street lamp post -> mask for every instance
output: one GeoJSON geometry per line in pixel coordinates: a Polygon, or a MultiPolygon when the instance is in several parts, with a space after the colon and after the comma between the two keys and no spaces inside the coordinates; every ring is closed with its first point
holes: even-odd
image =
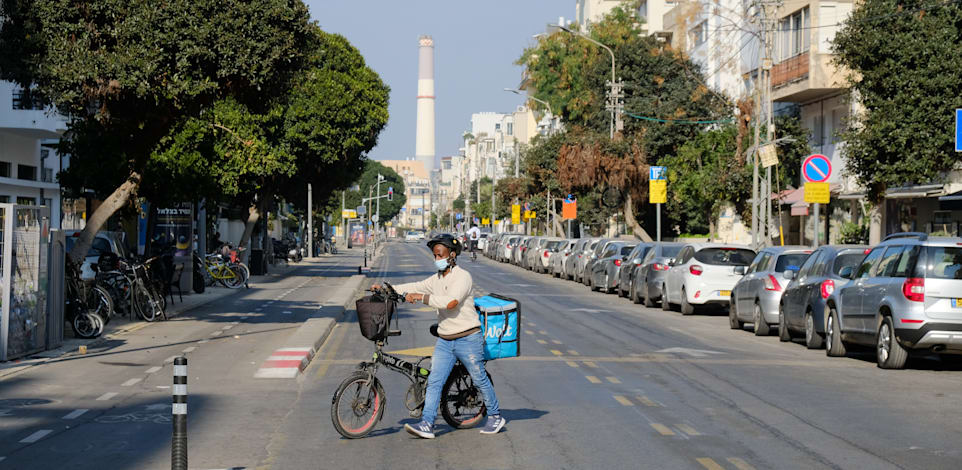
{"type": "Polygon", "coordinates": [[[609,137],[613,139],[614,135],[616,115],[616,92],[617,86],[615,76],[615,57],[612,49],[587,35],[579,31],[570,29],[563,25],[553,25],[568,33],[579,36],[606,50],[611,55],[611,89],[609,93],[610,103],[610,127],[609,137]]]}

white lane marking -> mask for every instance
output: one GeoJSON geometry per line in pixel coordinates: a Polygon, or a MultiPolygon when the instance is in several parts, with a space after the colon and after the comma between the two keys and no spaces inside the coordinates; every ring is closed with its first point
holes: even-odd
{"type": "Polygon", "coordinates": [[[199,341],[198,340],[198,344],[204,344],[210,341],[207,339],[203,339],[199,341]]]}
{"type": "Polygon", "coordinates": [[[263,308],[259,307],[254,310],[257,312],[259,312],[263,310],[263,308]]]}
{"type": "Polygon", "coordinates": [[[174,355],[176,356],[171,356],[165,359],[164,362],[165,363],[170,363],[174,361],[178,356],[174,355]]]}
{"type": "Polygon", "coordinates": [[[286,311],[288,310],[284,311],[283,310],[282,314],[290,314],[294,313],[291,311],[286,311]]]}
{"type": "Polygon", "coordinates": [[[239,321],[235,321],[231,322],[232,325],[236,325],[239,324],[239,321]]]}
{"type": "Polygon", "coordinates": [[[150,368],[145,371],[148,374],[152,374],[157,372],[161,370],[163,368],[159,366],[155,366],[150,368]]]}
{"type": "Polygon", "coordinates": [[[33,443],[41,439],[52,432],[54,430],[45,429],[43,430],[39,430],[28,436],[20,441],[20,443],[33,443]]]}
{"type": "Polygon", "coordinates": [[[102,395],[95,400],[98,401],[104,401],[109,400],[119,394],[116,392],[109,392],[102,395]]]}
{"type": "Polygon", "coordinates": [[[195,349],[196,351],[196,347],[193,346],[185,348],[182,352],[185,353],[189,353],[194,351],[195,349]]]}
{"type": "Polygon", "coordinates": [[[222,335],[222,331],[215,331],[211,333],[210,332],[210,336],[215,337],[220,335],[221,333],[222,335]]]}
{"type": "Polygon", "coordinates": [[[246,316],[242,317],[241,316],[240,320],[243,321],[248,319],[248,317],[246,316]]]}
{"type": "Polygon", "coordinates": [[[222,326],[222,330],[228,330],[234,327],[232,326],[234,325],[227,325],[223,327],[222,326]]]}
{"type": "Polygon", "coordinates": [[[90,410],[88,409],[78,409],[73,411],[62,417],[62,419],[67,420],[72,420],[77,418],[90,410]]]}
{"type": "Polygon", "coordinates": [[[4,461],[7,458],[4,456],[0,456],[0,462],[4,461]]]}
{"type": "Polygon", "coordinates": [[[141,378],[132,378],[122,384],[121,386],[126,387],[128,387],[134,385],[138,383],[143,379],[141,378]]]}

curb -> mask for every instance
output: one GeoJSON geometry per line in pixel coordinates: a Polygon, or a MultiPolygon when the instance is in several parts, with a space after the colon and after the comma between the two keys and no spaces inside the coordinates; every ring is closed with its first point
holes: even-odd
{"type": "Polygon", "coordinates": [[[288,347],[278,349],[259,367],[253,378],[295,378],[305,370],[329,336],[338,322],[342,320],[347,310],[353,308],[352,304],[358,292],[362,290],[367,276],[361,275],[354,275],[340,288],[336,289],[334,298],[330,301],[330,305],[324,305],[285,340],[288,347]],[[330,313],[333,309],[333,314],[329,316],[319,317],[320,312],[330,313]]]}

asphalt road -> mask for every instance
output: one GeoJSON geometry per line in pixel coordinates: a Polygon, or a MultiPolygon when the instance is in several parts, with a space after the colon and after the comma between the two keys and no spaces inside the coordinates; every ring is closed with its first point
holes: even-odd
{"type": "Polygon", "coordinates": [[[254,373],[309,315],[323,307],[324,295],[357,271],[357,252],[294,265],[279,276],[269,277],[228,296],[165,322],[153,323],[88,350],[86,355],[69,355],[32,368],[0,382],[0,469],[170,469],[172,360],[181,355],[188,357],[189,429],[190,468],[195,469],[243,467],[253,468],[270,456],[266,441],[297,399],[300,386],[295,379],[256,379],[254,373]]]}
{"type": "MultiPolygon", "coordinates": [[[[561,468],[745,469],[884,468],[955,469],[962,467],[961,372],[934,360],[913,360],[908,371],[880,371],[868,353],[837,359],[773,337],[757,338],[747,331],[730,331],[725,314],[687,316],[641,307],[617,296],[590,292],[586,287],[484,259],[474,263],[464,258],[460,265],[472,273],[477,292],[497,292],[519,299],[523,307],[522,357],[488,363],[508,425],[499,435],[480,435],[477,429],[451,430],[439,419],[436,440],[417,440],[403,431],[403,423],[413,422],[403,404],[407,379],[387,370],[379,372],[387,393],[387,410],[375,431],[365,439],[349,440],[339,436],[330,423],[331,395],[340,381],[374,350],[351,318],[338,325],[301,380],[297,397],[267,442],[268,456],[258,468],[289,469],[330,468],[561,468]]],[[[391,281],[403,282],[431,275],[431,260],[423,244],[392,243],[371,275],[391,281]]],[[[422,306],[404,305],[399,318],[403,336],[391,339],[388,352],[433,346],[428,330],[436,315],[422,306]]]]}

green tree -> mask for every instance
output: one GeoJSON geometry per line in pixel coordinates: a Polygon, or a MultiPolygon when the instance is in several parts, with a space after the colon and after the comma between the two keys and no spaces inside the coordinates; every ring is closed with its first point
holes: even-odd
{"type": "Polygon", "coordinates": [[[195,116],[221,98],[232,98],[254,108],[286,89],[293,74],[302,67],[310,26],[307,7],[301,1],[265,0],[174,0],[161,4],[120,0],[76,1],[39,0],[33,1],[3,0],[2,11],[0,77],[28,86],[71,118],[67,128],[72,138],[64,141],[62,151],[71,154],[72,165],[100,167],[106,176],[93,188],[105,201],[91,216],[70,256],[77,261],[85,254],[95,234],[112,214],[127,204],[138,191],[159,142],[187,116],[195,116]]]}
{"type": "MultiPolygon", "coordinates": [[[[352,209],[361,205],[362,199],[370,196],[374,196],[377,189],[377,175],[380,174],[385,178],[380,185],[381,196],[386,195],[389,187],[393,187],[394,193],[393,200],[388,202],[387,198],[380,199],[380,219],[382,223],[392,219],[399,214],[401,209],[406,204],[405,189],[403,178],[392,169],[374,160],[365,160],[364,165],[364,170],[354,183],[357,188],[345,192],[345,208],[352,209]]],[[[373,201],[372,207],[377,207],[377,202],[373,201]]]]}
{"type": "Polygon", "coordinates": [[[919,0],[867,0],[860,3],[835,37],[833,47],[836,63],[849,71],[847,80],[853,96],[865,110],[849,118],[848,129],[841,134],[846,143],[843,151],[847,158],[848,170],[867,191],[871,201],[881,201],[887,189],[911,183],[924,183],[942,180],[948,171],[958,164],[959,159],[953,148],[953,110],[962,107],[962,50],[959,46],[962,35],[962,8],[956,3],[932,4],[919,0]]]}

